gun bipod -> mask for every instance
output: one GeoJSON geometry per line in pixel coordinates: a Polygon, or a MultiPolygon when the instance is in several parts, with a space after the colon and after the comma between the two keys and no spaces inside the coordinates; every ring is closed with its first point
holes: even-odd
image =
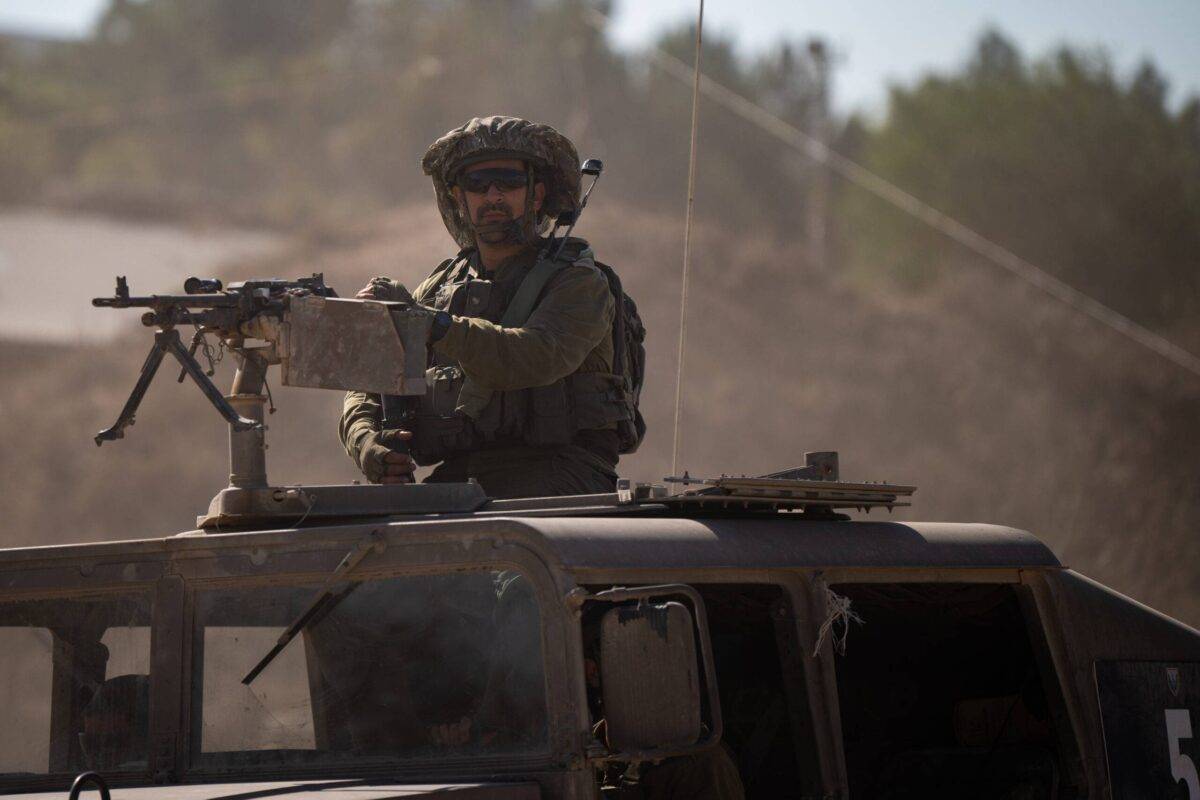
{"type": "Polygon", "coordinates": [[[185,373],[192,377],[206,397],[228,423],[237,431],[245,431],[260,427],[261,423],[240,416],[204,372],[201,366],[183,345],[177,330],[172,328],[156,330],[154,343],[143,365],[137,382],[113,426],[98,433],[94,438],[98,447],[104,442],[123,438],[124,429],[133,424],[136,412],[166,353],[171,353],[180,363],[185,373]]]}

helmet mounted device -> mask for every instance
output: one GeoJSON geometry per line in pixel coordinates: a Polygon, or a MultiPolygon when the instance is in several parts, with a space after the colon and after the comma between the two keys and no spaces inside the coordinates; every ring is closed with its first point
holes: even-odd
{"type": "Polygon", "coordinates": [[[581,174],[591,176],[592,180],[587,189],[583,194],[577,209],[560,213],[548,240],[545,253],[553,247],[558,229],[563,225],[568,226],[566,231],[554,249],[553,258],[557,258],[574,229],[603,170],[603,163],[600,159],[590,158],[585,161],[580,170],[581,174]]]}

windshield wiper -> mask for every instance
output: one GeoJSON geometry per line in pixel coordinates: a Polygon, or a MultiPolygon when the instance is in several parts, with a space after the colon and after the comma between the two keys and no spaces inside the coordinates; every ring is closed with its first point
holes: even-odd
{"type": "Polygon", "coordinates": [[[328,611],[349,593],[351,587],[335,593],[336,586],[372,551],[382,552],[387,544],[378,531],[374,531],[361,541],[345,556],[310,602],[309,606],[292,622],[286,628],[270,651],[253,667],[241,681],[245,685],[250,685],[255,679],[287,646],[295,637],[320,615],[328,611]]]}

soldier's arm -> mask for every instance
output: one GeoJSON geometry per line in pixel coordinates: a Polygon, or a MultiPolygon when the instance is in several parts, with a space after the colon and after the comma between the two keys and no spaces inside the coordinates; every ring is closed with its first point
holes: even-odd
{"type": "Polygon", "coordinates": [[[345,395],[343,411],[339,426],[340,437],[347,452],[354,461],[362,467],[360,458],[364,439],[371,434],[381,430],[382,412],[381,395],[352,390],[345,395]]]}
{"type": "Polygon", "coordinates": [[[483,319],[454,317],[446,334],[434,346],[435,350],[459,363],[467,376],[483,388],[504,391],[547,385],[576,371],[590,352],[607,336],[611,335],[615,305],[607,280],[596,267],[578,264],[562,268],[549,283],[541,300],[523,327],[506,328],[483,319]]]}

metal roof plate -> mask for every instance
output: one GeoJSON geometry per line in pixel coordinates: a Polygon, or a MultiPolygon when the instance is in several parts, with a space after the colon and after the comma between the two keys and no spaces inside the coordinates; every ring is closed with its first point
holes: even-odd
{"type": "Polygon", "coordinates": [[[1061,563],[1049,548],[1029,532],[1003,526],[980,524],[818,521],[790,520],[784,515],[771,518],[524,518],[520,522],[539,533],[566,568],[708,567],[775,568],[822,567],[1061,567],[1061,563]]]}

